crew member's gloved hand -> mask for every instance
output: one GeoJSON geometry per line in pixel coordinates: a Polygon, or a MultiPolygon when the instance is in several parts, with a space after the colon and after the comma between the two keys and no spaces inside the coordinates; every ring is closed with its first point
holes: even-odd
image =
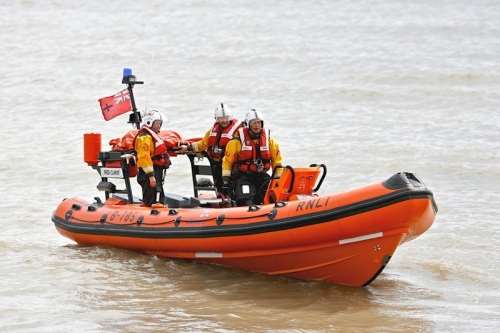
{"type": "Polygon", "coordinates": [[[275,172],[274,173],[274,179],[279,179],[281,176],[284,170],[284,167],[280,164],[279,164],[274,167],[275,172]]]}
{"type": "Polygon", "coordinates": [[[151,188],[155,188],[157,184],[156,185],[156,180],[154,176],[149,176],[149,185],[151,188]]]}
{"type": "Polygon", "coordinates": [[[180,154],[185,154],[193,151],[193,145],[187,142],[181,142],[179,146],[180,150],[179,151],[180,154]]]}

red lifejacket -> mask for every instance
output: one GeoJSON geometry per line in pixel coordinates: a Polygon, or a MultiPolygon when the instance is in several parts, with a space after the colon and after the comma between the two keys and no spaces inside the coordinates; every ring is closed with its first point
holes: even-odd
{"type": "MultiPolygon", "coordinates": [[[[155,145],[154,150],[152,157],[153,164],[164,168],[168,168],[171,164],[169,156],[167,152],[167,147],[163,139],[156,133],[148,127],[144,126],[140,130],[137,135],[141,135],[145,132],[150,135],[153,139],[154,145],[155,145]]],[[[134,147],[135,145],[135,138],[134,140],[134,147]]]]}
{"type": "Polygon", "coordinates": [[[249,128],[240,128],[239,132],[241,144],[241,150],[237,156],[237,162],[239,171],[244,173],[249,172],[259,173],[268,171],[271,167],[271,162],[272,156],[269,147],[269,139],[263,128],[261,132],[259,140],[254,140],[250,137],[249,128]]]}
{"type": "Polygon", "coordinates": [[[208,141],[207,152],[209,156],[212,160],[219,161],[222,159],[225,153],[225,149],[227,144],[233,137],[234,132],[241,126],[241,122],[236,119],[232,119],[227,127],[223,128],[217,123],[213,125],[208,141]]]}

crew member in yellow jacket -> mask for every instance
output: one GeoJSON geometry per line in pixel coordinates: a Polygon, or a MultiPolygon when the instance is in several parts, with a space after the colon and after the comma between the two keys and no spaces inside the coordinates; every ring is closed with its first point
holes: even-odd
{"type": "Polygon", "coordinates": [[[222,160],[224,156],[226,147],[228,143],[233,137],[242,124],[240,121],[233,117],[231,110],[227,106],[222,103],[220,103],[215,110],[214,115],[215,122],[212,126],[206,133],[202,139],[186,146],[181,151],[181,153],[192,151],[196,153],[205,151],[210,159],[213,179],[218,192],[222,192],[223,185],[222,174],[222,160]]]}
{"type": "Polygon", "coordinates": [[[252,108],[246,115],[246,121],[247,127],[239,128],[237,137],[232,140],[227,144],[222,166],[222,173],[225,192],[232,192],[233,199],[240,205],[261,204],[270,181],[269,169],[281,168],[276,171],[281,171],[282,159],[277,141],[269,136],[264,128],[264,121],[261,113],[252,108]]]}
{"type": "Polygon", "coordinates": [[[145,115],[143,119],[144,124],[139,131],[134,141],[134,146],[137,156],[137,165],[139,169],[137,179],[142,189],[144,206],[150,206],[157,201],[163,203],[164,197],[163,183],[166,169],[170,166],[171,162],[167,150],[167,146],[163,140],[159,135],[164,118],[160,112],[153,110],[145,115]],[[159,192],[159,200],[156,199],[159,192]]]}

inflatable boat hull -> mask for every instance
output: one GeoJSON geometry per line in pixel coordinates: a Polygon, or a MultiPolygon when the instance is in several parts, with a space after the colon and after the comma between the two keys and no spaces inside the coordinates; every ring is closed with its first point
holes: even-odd
{"type": "Polygon", "coordinates": [[[218,264],[271,275],[286,276],[306,280],[318,280],[348,286],[364,286],[373,281],[386,265],[399,244],[413,239],[425,232],[433,223],[437,209],[432,193],[420,181],[397,174],[385,182],[334,195],[304,197],[294,201],[260,206],[225,208],[194,208],[144,207],[139,204],[129,204],[118,198],[111,198],[102,204],[98,202],[90,203],[79,198],[65,199],[54,212],[52,219],[58,231],[64,236],[80,244],[109,246],[139,251],[163,257],[189,259],[207,263],[218,264]]]}

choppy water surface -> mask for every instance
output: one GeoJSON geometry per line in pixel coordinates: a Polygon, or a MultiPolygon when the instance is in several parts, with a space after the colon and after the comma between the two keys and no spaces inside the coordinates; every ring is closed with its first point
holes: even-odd
{"type": "MultiPolygon", "coordinates": [[[[496,332],[500,326],[500,227],[498,221],[500,194],[500,4],[496,1],[386,1],[152,1],[147,4],[130,1],[47,2],[13,1],[0,4],[0,25],[2,72],[0,102],[2,106],[0,170],[2,235],[0,239],[0,330],[8,332],[180,332],[388,332],[496,332]],[[201,135],[210,126],[212,110],[219,100],[228,103],[241,118],[250,106],[265,112],[267,125],[280,143],[286,163],[297,166],[320,162],[328,164],[329,174],[321,192],[337,192],[379,181],[401,170],[415,172],[434,192],[440,209],[436,224],[420,238],[401,247],[378,279],[367,288],[357,289],[278,278],[181,261],[172,261],[115,249],[76,246],[56,233],[49,216],[62,198],[72,196],[95,197],[97,175],[82,163],[82,134],[91,131],[103,132],[103,142],[121,135],[127,128],[124,116],[104,123],[95,100],[120,90],[121,67],[130,66],[146,84],[135,89],[139,107],[158,106],[169,116],[168,126],[188,137],[201,135]]],[[[167,188],[185,194],[191,193],[187,160],[178,157],[168,175],[167,188]]]]}

